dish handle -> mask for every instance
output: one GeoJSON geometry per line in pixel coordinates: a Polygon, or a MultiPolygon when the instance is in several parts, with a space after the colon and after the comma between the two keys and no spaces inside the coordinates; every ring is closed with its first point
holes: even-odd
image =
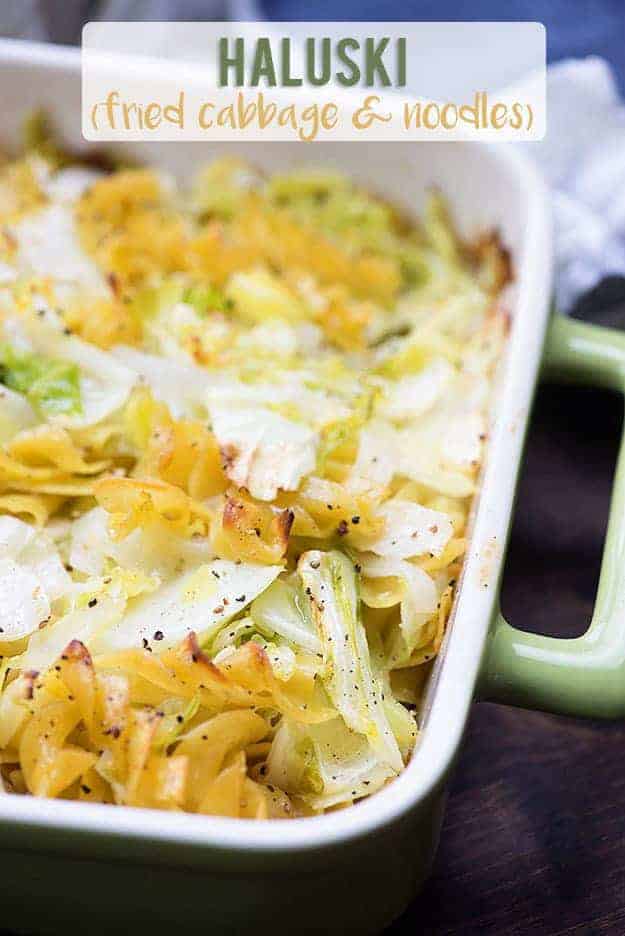
{"type": "MultiPolygon", "coordinates": [[[[625,435],[622,440],[615,474],[608,526],[594,611],[588,630],[578,639],[560,639],[520,631],[507,623],[498,608],[491,628],[480,679],[480,698],[539,710],[580,716],[612,718],[625,716],[625,435]]],[[[547,337],[543,373],[553,378],[625,391],[625,333],[573,320],[557,314],[552,317],[547,337]]]]}

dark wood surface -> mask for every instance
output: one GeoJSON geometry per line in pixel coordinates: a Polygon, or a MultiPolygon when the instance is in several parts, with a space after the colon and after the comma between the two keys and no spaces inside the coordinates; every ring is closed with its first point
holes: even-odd
{"type": "MultiPolygon", "coordinates": [[[[625,724],[568,719],[489,704],[475,705],[451,793],[434,874],[422,894],[388,933],[394,936],[408,932],[433,936],[493,936],[625,934],[625,724]]],[[[597,582],[622,415],[622,401],[609,394],[574,388],[544,387],[537,396],[510,544],[502,597],[504,613],[516,627],[554,635],[573,636],[583,631],[590,617],[597,582]]]]}

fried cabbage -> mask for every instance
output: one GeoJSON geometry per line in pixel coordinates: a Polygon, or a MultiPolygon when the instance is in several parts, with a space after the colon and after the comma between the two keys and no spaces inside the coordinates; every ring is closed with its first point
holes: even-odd
{"type": "Polygon", "coordinates": [[[472,245],[458,238],[441,195],[433,192],[421,225],[334,170],[300,169],[267,177],[234,159],[206,166],[186,190],[153,169],[98,170],[71,161],[39,120],[33,121],[23,157],[0,168],[0,775],[8,792],[253,819],[288,819],[349,805],[385,786],[405,768],[417,741],[423,686],[443,638],[466,545],[466,524],[489,430],[491,385],[508,327],[501,291],[509,274],[508,256],[491,233],[472,245]]]}

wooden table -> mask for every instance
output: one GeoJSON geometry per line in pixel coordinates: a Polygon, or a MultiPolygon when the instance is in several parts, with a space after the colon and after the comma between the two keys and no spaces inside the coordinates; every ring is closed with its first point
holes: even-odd
{"type": "MultiPolygon", "coordinates": [[[[434,875],[424,891],[388,934],[491,936],[625,934],[625,724],[575,720],[487,704],[475,705],[451,795],[434,875]]],[[[590,617],[597,581],[622,413],[621,400],[609,394],[579,389],[546,387],[538,395],[519,496],[503,590],[503,612],[517,627],[560,636],[573,636],[583,631],[590,617]]]]}

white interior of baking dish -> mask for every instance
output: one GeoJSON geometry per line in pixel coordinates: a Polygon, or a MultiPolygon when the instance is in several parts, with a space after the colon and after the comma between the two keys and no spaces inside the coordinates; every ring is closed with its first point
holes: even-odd
{"type": "MultiPolygon", "coordinates": [[[[460,740],[474,688],[497,590],[523,438],[543,341],[550,296],[550,231],[545,188],[524,156],[510,146],[457,143],[318,143],[217,145],[208,143],[128,144],[127,152],[144,162],[155,164],[184,179],[201,163],[230,150],[269,171],[300,163],[337,166],[411,213],[419,214],[427,188],[438,185],[448,199],[463,235],[496,226],[512,255],[515,277],[510,309],[514,323],[495,396],[495,416],[481,490],[474,513],[472,537],[447,638],[433,675],[423,714],[423,730],[415,753],[406,771],[383,791],[349,809],[321,817],[276,823],[195,816],[8,795],[0,796],[0,819],[47,827],[122,834],[193,845],[278,850],[320,847],[366,832],[393,820],[410,808],[443,777],[460,740]]],[[[0,43],[0,87],[2,99],[1,145],[17,144],[24,115],[33,108],[45,108],[67,143],[84,146],[80,133],[80,57],[75,50],[6,41],[0,43]]]]}

